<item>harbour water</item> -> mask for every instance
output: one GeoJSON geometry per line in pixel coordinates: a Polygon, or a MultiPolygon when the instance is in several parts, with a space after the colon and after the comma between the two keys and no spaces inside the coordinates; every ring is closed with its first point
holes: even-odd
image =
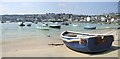
{"type": "MultiPolygon", "coordinates": [[[[116,27],[119,25],[107,24],[101,24],[103,25],[97,24],[83,23],[73,23],[79,26],[73,26],[73,24],[68,25],[66,26],[67,25],[62,25],[61,29],[50,28],[50,30],[40,30],[36,28],[36,24],[32,23],[32,26],[28,27],[30,26],[19,27],[17,23],[2,23],[4,24],[0,24],[2,27],[2,38],[3,40],[12,39],[20,38],[25,37],[38,37],[36,36],[41,37],[45,37],[44,38],[48,36],[46,35],[49,35],[53,37],[58,37],[59,38],[61,32],[64,31],[68,30],[72,31],[87,32],[92,30],[88,30],[84,29],[84,26],[89,26],[87,25],[92,26],[96,26],[97,27],[96,30],[102,30],[107,28],[105,27],[116,27]]],[[[39,25],[42,23],[37,24],[39,25]]],[[[42,38],[38,38],[40,39],[42,38]]]]}
{"type": "MultiPolygon", "coordinates": [[[[68,56],[75,57],[92,57],[97,56],[102,57],[106,56],[113,57],[117,57],[118,55],[118,49],[114,48],[112,49],[116,50],[110,53],[101,54],[97,55],[92,55],[92,56],[87,54],[79,53],[78,53],[67,48],[65,45],[56,47],[47,45],[50,43],[63,43],[61,39],[60,38],[60,33],[63,31],[69,30],[73,31],[77,31],[85,33],[85,32],[100,33],[104,33],[109,32],[113,30],[116,30],[114,29],[107,29],[106,31],[105,27],[116,27],[119,25],[107,24],[102,24],[104,25],[97,24],[81,23],[73,23],[79,25],[77,26],[73,26],[73,24],[67,25],[69,26],[63,25],[62,25],[61,29],[50,28],[50,30],[40,30],[36,28],[36,24],[33,24],[32,22],[32,26],[28,27],[28,26],[23,27],[19,27],[17,23],[4,23],[0,24],[2,30],[1,31],[2,35],[1,33],[2,39],[2,56],[7,57],[14,57],[12,56],[21,57],[31,57],[29,56],[36,57],[70,57],[68,56]],[[84,29],[84,25],[85,27],[86,25],[93,26],[93,25],[97,27],[95,30],[88,30],[84,29]],[[48,33],[51,36],[49,37],[48,38],[48,33]],[[62,53],[63,52],[65,53],[62,53]]],[[[117,42],[119,41],[114,41],[114,44],[112,44],[116,47],[118,47],[118,46],[117,42]]],[[[42,23],[37,24],[39,25],[42,23]]]]}

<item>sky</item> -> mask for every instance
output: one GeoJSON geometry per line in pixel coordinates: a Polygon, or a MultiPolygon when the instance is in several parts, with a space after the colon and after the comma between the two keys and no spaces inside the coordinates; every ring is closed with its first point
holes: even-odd
{"type": "Polygon", "coordinates": [[[2,2],[116,2],[120,1],[120,0],[0,0],[2,2]]]}
{"type": "Polygon", "coordinates": [[[32,2],[34,1],[30,2],[26,2],[20,1],[22,2],[17,2],[12,0],[12,2],[8,1],[3,1],[0,5],[0,12],[1,12],[0,14],[37,14],[52,13],[63,13],[78,14],[100,14],[107,13],[116,12],[114,13],[118,12],[118,2],[32,2]]]}

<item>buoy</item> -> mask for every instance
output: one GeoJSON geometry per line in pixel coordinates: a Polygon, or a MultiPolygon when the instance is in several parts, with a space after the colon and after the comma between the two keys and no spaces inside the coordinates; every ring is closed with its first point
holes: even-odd
{"type": "Polygon", "coordinates": [[[50,34],[46,35],[49,37],[50,37],[50,34]]]}

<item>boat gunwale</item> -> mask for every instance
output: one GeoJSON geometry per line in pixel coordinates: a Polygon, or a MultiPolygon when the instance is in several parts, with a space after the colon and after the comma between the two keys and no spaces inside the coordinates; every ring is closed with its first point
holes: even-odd
{"type": "MultiPolygon", "coordinates": [[[[79,36],[75,37],[64,36],[62,35],[66,32],[78,33],[80,33],[82,32],[80,32],[68,31],[63,31],[61,34],[60,38],[65,41],[70,42],[80,41],[80,38],[82,37],[77,37],[79,36]],[[69,40],[66,38],[69,38],[73,40],[69,40]]],[[[83,33],[81,34],[84,34],[93,35],[93,36],[85,38],[82,39],[84,39],[93,38],[99,36],[108,36],[110,35],[102,34],[91,34],[87,33],[83,33]]]]}

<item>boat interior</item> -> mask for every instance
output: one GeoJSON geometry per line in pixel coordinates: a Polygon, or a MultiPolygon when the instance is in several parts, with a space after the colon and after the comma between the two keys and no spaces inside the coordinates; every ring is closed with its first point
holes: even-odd
{"type": "Polygon", "coordinates": [[[67,32],[67,31],[63,33],[63,36],[71,37],[75,37],[86,38],[90,38],[95,37],[93,38],[97,37],[95,38],[100,39],[102,40],[107,38],[111,35],[106,35],[94,34],[89,34],[79,33],[67,32]]]}
{"type": "Polygon", "coordinates": [[[63,36],[74,37],[83,37],[90,36],[88,37],[94,36],[96,35],[91,35],[87,34],[79,33],[67,32],[66,31],[63,35],[63,36]]]}

